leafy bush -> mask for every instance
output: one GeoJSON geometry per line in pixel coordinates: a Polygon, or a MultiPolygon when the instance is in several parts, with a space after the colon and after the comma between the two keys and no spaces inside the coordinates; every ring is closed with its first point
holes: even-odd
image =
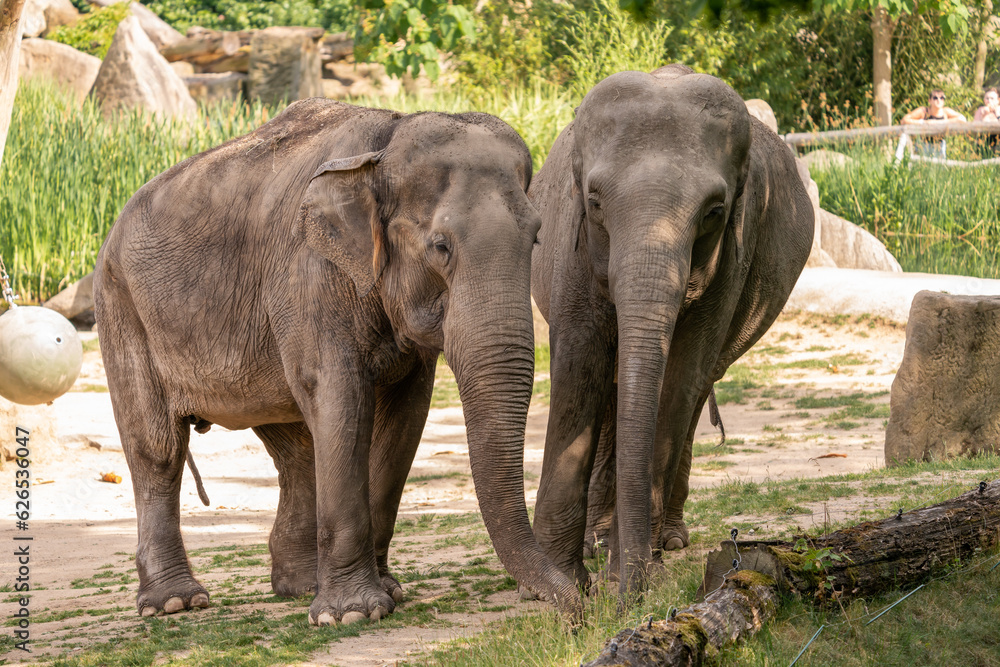
{"type": "Polygon", "coordinates": [[[436,79],[440,72],[438,60],[440,53],[454,50],[462,41],[470,45],[475,39],[475,23],[469,10],[448,0],[365,0],[361,23],[355,35],[355,52],[359,59],[382,63],[389,74],[400,76],[409,71],[414,78],[419,75],[422,67],[431,79],[436,79]]]}
{"type": "Polygon", "coordinates": [[[98,57],[103,59],[108,51],[118,25],[129,14],[129,2],[113,4],[103,8],[98,7],[87,13],[76,24],[69,26],[61,26],[49,33],[48,38],[68,45],[78,50],[98,57]]]}
{"type": "Polygon", "coordinates": [[[172,26],[182,32],[195,25],[212,29],[233,31],[265,28],[277,25],[291,25],[315,27],[322,27],[331,32],[353,31],[358,19],[358,11],[352,0],[267,0],[259,1],[237,0],[141,0],[155,13],[172,26]]]}

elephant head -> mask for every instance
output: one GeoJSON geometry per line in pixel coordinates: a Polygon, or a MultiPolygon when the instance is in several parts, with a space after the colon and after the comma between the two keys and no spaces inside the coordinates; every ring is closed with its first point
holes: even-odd
{"type": "Polygon", "coordinates": [[[342,157],[330,157],[315,170],[299,211],[299,228],[309,246],[338,266],[350,279],[359,299],[379,301],[398,345],[403,350],[419,349],[435,356],[442,349],[457,379],[467,426],[472,472],[484,521],[503,565],[522,585],[557,603],[564,611],[579,612],[582,602],[573,584],[544,554],[531,533],[523,490],[523,442],[534,372],[534,349],[529,287],[531,251],[541,220],[525,194],[533,172],[530,153],[516,132],[497,118],[479,112],[456,115],[427,113],[384,118],[378,131],[357,133],[372,140],[342,157]]]}

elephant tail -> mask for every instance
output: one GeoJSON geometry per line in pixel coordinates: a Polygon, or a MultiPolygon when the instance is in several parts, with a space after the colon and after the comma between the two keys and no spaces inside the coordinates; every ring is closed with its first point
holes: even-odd
{"type": "Polygon", "coordinates": [[[721,435],[721,440],[718,446],[724,445],[726,439],[725,434],[725,429],[721,417],[716,399],[714,385],[710,391],[709,400],[709,415],[712,426],[719,428],[721,435]]]}
{"type": "Polygon", "coordinates": [[[196,466],[190,449],[188,449],[186,459],[189,468],[195,480],[199,497],[202,503],[206,506],[210,506],[210,501],[204,488],[200,474],[196,466]]]}

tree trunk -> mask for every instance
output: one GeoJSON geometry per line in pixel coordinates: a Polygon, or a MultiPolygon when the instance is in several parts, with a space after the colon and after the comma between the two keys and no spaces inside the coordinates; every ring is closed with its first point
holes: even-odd
{"type": "Polygon", "coordinates": [[[977,48],[974,73],[976,88],[980,90],[984,89],[985,77],[985,69],[988,46],[988,42],[994,30],[994,26],[991,20],[993,12],[993,4],[992,0],[984,0],[983,9],[981,13],[980,32],[980,38],[977,44],[977,48]]]}
{"type": "Polygon", "coordinates": [[[18,80],[19,53],[23,27],[20,17],[26,0],[0,0],[0,164],[2,159],[9,128],[18,80]]]}
{"type": "Polygon", "coordinates": [[[873,35],[873,63],[874,114],[878,123],[884,126],[892,125],[891,56],[892,36],[894,28],[894,23],[884,8],[876,6],[873,10],[871,26],[873,35]]]}
{"type": "Polygon", "coordinates": [[[795,592],[817,603],[871,596],[922,583],[972,558],[976,553],[993,549],[1000,543],[1000,481],[995,481],[941,504],[875,522],[867,522],[825,536],[796,543],[777,541],[750,541],[738,543],[739,571],[732,567],[737,558],[734,542],[724,542],[721,549],[709,554],[699,596],[710,590],[704,601],[682,610],[673,620],[659,621],[621,631],[587,667],[601,665],[701,665],[706,655],[759,630],[775,614],[779,593],[795,592]]]}

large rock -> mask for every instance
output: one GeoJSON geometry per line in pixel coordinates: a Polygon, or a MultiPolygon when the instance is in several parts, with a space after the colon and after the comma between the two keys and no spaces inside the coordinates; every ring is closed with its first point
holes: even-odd
{"type": "Polygon", "coordinates": [[[21,21],[23,25],[23,38],[36,37],[46,34],[57,27],[74,23],[80,18],[80,14],[69,0],[26,0],[22,12],[21,21]]]}
{"type": "Polygon", "coordinates": [[[215,73],[195,74],[183,78],[192,96],[197,102],[204,104],[213,104],[221,102],[232,102],[240,100],[244,95],[244,86],[248,75],[237,72],[215,73]]]}
{"type": "Polygon", "coordinates": [[[319,41],[324,33],[321,28],[273,27],[256,32],[252,37],[249,68],[248,93],[250,98],[260,100],[266,104],[274,104],[284,100],[291,101],[323,95],[319,41]]]}
{"type": "Polygon", "coordinates": [[[751,99],[745,101],[747,109],[751,116],[755,117],[777,134],[778,132],[776,117],[772,109],[767,102],[761,99],[751,99]]]}
{"type": "Polygon", "coordinates": [[[170,46],[184,39],[184,35],[159,18],[156,14],[138,2],[132,2],[130,8],[131,12],[138,20],[143,30],[153,43],[157,50],[170,46]]]}
{"type": "Polygon", "coordinates": [[[860,227],[827,211],[820,209],[819,216],[822,229],[821,234],[821,247],[833,260],[839,268],[867,269],[894,272],[902,272],[901,266],[876,237],[860,227]]]}
{"type": "Polygon", "coordinates": [[[43,306],[57,312],[67,319],[73,318],[94,307],[93,290],[93,273],[89,273],[83,278],[64,289],[43,304],[43,306]]]}
{"type": "Polygon", "coordinates": [[[197,107],[184,82],[169,65],[146,34],[135,16],[130,15],[120,23],[91,92],[101,105],[103,112],[108,115],[120,110],[140,108],[160,116],[194,120],[197,115],[197,107]]]}
{"type": "Polygon", "coordinates": [[[890,403],[890,417],[886,433],[885,454],[887,463],[898,463],[908,459],[923,460],[942,459],[1000,450],[1000,299],[996,296],[959,296],[922,290],[913,299],[906,331],[906,345],[901,366],[893,382],[890,403]]]}
{"type": "Polygon", "coordinates": [[[807,165],[810,170],[824,170],[833,167],[841,168],[850,165],[854,163],[854,159],[844,154],[834,151],[823,149],[817,149],[805,155],[798,159],[807,165]]]}
{"type": "Polygon", "coordinates": [[[80,103],[84,100],[94,84],[101,66],[101,59],[79,51],[67,45],[46,39],[28,38],[21,42],[19,64],[19,76],[21,80],[29,80],[39,78],[46,78],[71,91],[80,103]]]}

